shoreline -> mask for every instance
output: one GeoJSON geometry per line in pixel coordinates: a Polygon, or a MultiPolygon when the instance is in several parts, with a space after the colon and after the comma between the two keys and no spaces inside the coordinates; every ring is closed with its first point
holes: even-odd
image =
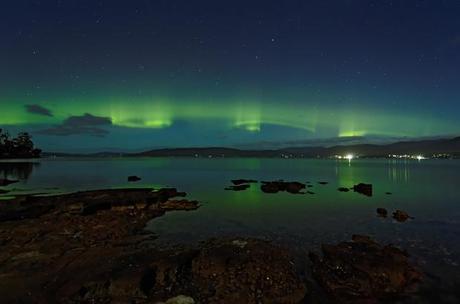
{"type": "Polygon", "coordinates": [[[169,211],[182,210],[197,210],[199,202],[182,199],[186,194],[173,188],[160,189],[156,191],[146,188],[131,188],[87,191],[45,197],[33,196],[23,196],[11,201],[0,201],[0,279],[0,295],[10,303],[133,303],[181,303],[173,301],[188,300],[182,303],[246,303],[269,302],[276,298],[278,303],[305,303],[318,296],[312,289],[312,285],[320,284],[326,296],[336,300],[344,296],[347,300],[364,299],[381,299],[404,296],[416,281],[421,280],[422,274],[411,265],[405,252],[389,245],[383,246],[364,236],[355,236],[351,242],[344,242],[322,248],[322,257],[316,251],[308,256],[308,252],[299,253],[264,240],[247,238],[223,238],[207,240],[197,245],[171,249],[154,248],[150,242],[156,237],[144,229],[147,222],[169,211]],[[378,277],[371,277],[372,269],[358,261],[347,263],[363,253],[367,254],[371,263],[378,263],[382,272],[395,279],[380,285],[378,277]],[[342,265],[344,271],[350,272],[351,281],[341,279],[335,275],[331,276],[331,265],[342,265]],[[352,283],[361,286],[378,286],[365,292],[351,289],[344,294],[342,288],[338,294],[335,286],[346,286],[352,283]],[[339,257],[344,254],[349,257],[344,261],[339,257]]]}

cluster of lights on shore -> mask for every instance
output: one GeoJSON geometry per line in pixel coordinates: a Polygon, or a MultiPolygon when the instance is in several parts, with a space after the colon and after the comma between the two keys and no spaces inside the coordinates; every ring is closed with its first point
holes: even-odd
{"type": "MultiPolygon", "coordinates": [[[[408,159],[415,159],[419,161],[427,159],[428,158],[422,155],[389,155],[389,158],[408,159]]],[[[353,154],[349,153],[350,154],[342,155],[335,155],[336,160],[337,159],[341,159],[350,161],[358,157],[353,154]]]]}
{"type": "Polygon", "coordinates": [[[388,155],[389,158],[406,159],[414,159],[418,160],[418,161],[427,159],[427,157],[425,157],[422,155],[399,155],[391,154],[393,155],[388,155]]]}
{"type": "Polygon", "coordinates": [[[347,154],[343,156],[341,155],[336,155],[335,157],[338,159],[344,159],[350,161],[355,158],[355,155],[351,154],[347,154]]]}

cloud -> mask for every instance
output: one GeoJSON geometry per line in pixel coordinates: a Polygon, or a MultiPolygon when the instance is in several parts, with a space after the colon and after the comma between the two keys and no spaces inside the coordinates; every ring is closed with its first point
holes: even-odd
{"type": "Polygon", "coordinates": [[[39,134],[58,136],[82,135],[86,135],[99,137],[103,137],[107,135],[109,131],[101,127],[107,126],[111,126],[113,121],[108,117],[101,117],[92,115],[86,112],[83,116],[70,116],[61,124],[45,130],[39,131],[39,134]]]}
{"type": "Polygon", "coordinates": [[[53,116],[52,112],[48,109],[37,104],[33,104],[29,105],[25,105],[26,111],[29,113],[46,116],[53,117],[53,116]]]}

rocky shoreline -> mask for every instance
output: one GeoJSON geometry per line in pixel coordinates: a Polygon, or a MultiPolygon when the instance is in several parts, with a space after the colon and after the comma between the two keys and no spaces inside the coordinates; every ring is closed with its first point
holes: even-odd
{"type": "MultiPolygon", "coordinates": [[[[209,240],[192,247],[169,249],[154,248],[151,241],[156,237],[143,229],[147,222],[172,210],[196,210],[200,203],[183,198],[186,194],[170,188],[156,190],[140,188],[87,191],[51,196],[21,196],[12,200],[0,202],[0,296],[5,303],[251,303],[309,303],[311,298],[311,285],[318,283],[332,302],[374,302],[403,295],[411,290],[422,277],[422,273],[409,263],[408,254],[391,245],[383,246],[364,236],[355,236],[351,242],[322,246],[322,257],[316,253],[297,255],[290,250],[263,240],[242,238],[217,239],[209,240]]],[[[301,183],[291,186],[280,183],[273,183],[268,186],[295,193],[304,188],[301,183]]],[[[235,181],[233,185],[237,186],[246,181],[235,181]]]]}

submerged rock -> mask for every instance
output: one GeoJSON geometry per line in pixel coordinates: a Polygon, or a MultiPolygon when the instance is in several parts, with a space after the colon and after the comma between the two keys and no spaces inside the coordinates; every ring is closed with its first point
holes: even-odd
{"type": "Polygon", "coordinates": [[[413,217],[409,216],[407,212],[400,210],[396,210],[393,214],[393,218],[399,222],[404,222],[409,219],[413,219],[413,217]]]}
{"type": "Polygon", "coordinates": [[[369,184],[362,183],[355,185],[353,188],[354,192],[355,192],[371,197],[373,194],[373,188],[372,184],[369,184]]]}
{"type": "Polygon", "coordinates": [[[11,184],[19,182],[18,180],[14,180],[4,179],[0,178],[0,186],[7,186],[11,184]]]}
{"type": "Polygon", "coordinates": [[[137,176],[129,176],[128,178],[128,182],[136,182],[141,180],[141,178],[137,176]]]}
{"type": "Polygon", "coordinates": [[[339,186],[338,191],[343,192],[348,192],[351,190],[348,188],[344,187],[340,187],[339,186]]]}
{"type": "Polygon", "coordinates": [[[330,182],[320,181],[319,181],[318,184],[322,185],[326,185],[330,182]]]}
{"type": "Polygon", "coordinates": [[[383,217],[387,217],[388,213],[388,211],[384,208],[377,208],[376,213],[377,211],[378,216],[383,217]]]}
{"type": "Polygon", "coordinates": [[[231,181],[234,185],[238,185],[252,183],[257,183],[257,181],[256,180],[246,179],[236,179],[231,181]]]}
{"type": "Polygon", "coordinates": [[[242,191],[247,189],[251,186],[247,184],[237,184],[239,185],[230,186],[225,188],[225,190],[236,191],[242,191]]]}
{"type": "Polygon", "coordinates": [[[387,192],[384,194],[388,195],[392,195],[394,193],[390,192],[387,192]]]}
{"type": "Polygon", "coordinates": [[[407,253],[391,245],[383,246],[374,241],[370,237],[354,235],[351,242],[343,242],[336,245],[322,245],[322,257],[310,252],[310,257],[313,264],[313,275],[318,282],[335,301],[352,303],[358,301],[371,302],[400,296],[409,291],[422,279],[422,273],[410,264],[407,253]]]}

